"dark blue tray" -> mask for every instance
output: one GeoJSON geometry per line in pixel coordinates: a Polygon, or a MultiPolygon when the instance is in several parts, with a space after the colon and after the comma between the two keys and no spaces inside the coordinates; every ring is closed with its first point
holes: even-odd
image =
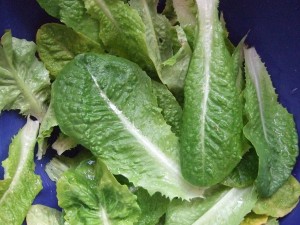
{"type": "MultiPolygon", "coordinates": [[[[299,137],[300,125],[300,0],[294,0],[287,1],[277,0],[221,0],[220,8],[224,15],[230,34],[230,38],[236,45],[246,33],[250,31],[246,41],[249,46],[255,46],[262,59],[266,64],[274,85],[279,96],[279,100],[294,116],[298,129],[299,137]]],[[[35,34],[37,29],[43,24],[47,22],[56,21],[45,13],[34,0],[0,0],[0,36],[7,29],[11,29],[13,36],[30,40],[35,40],[35,34]]],[[[7,156],[8,147],[11,139],[25,123],[25,119],[19,116],[17,112],[9,111],[11,112],[2,112],[0,116],[0,162],[4,160],[7,156]]],[[[36,161],[36,173],[42,176],[44,188],[37,197],[34,203],[38,203],[58,208],[54,183],[50,181],[44,171],[45,165],[55,152],[50,150],[46,157],[40,161],[36,161]]],[[[300,224],[300,204],[296,209],[286,217],[280,220],[282,225],[296,225],[300,224]]],[[[299,159],[292,174],[300,181],[300,159],[299,159]]],[[[3,179],[3,168],[0,168],[0,179],[3,179]]]]}

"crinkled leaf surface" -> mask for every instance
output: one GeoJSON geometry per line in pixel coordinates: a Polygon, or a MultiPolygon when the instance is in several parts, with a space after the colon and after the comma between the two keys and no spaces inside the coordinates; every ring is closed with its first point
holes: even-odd
{"type": "Polygon", "coordinates": [[[146,30],[145,26],[138,12],[122,1],[118,0],[113,1],[109,0],[84,0],[85,6],[90,14],[99,21],[101,29],[99,35],[105,47],[109,52],[111,54],[126,58],[138,64],[147,71],[156,71],[151,60],[148,55],[148,51],[145,32],[146,30]]]}
{"type": "Polygon", "coordinates": [[[243,125],[242,116],[242,106],[236,84],[236,74],[234,70],[233,60],[225,45],[223,35],[222,25],[218,18],[218,0],[197,0],[199,19],[199,31],[195,47],[185,82],[184,91],[185,102],[184,103],[181,136],[181,166],[184,177],[194,184],[205,186],[213,185],[223,180],[233,169],[239,162],[243,154],[242,137],[242,129],[243,125]]]}
{"type": "Polygon", "coordinates": [[[81,162],[80,165],[74,169],[70,169],[64,173],[57,183],[57,193],[59,206],[60,206],[64,209],[66,223],[71,225],[80,224],[84,224],[88,225],[92,224],[107,225],[126,225],[133,224],[138,220],[140,213],[140,209],[137,203],[136,196],[130,192],[126,185],[120,185],[102,162],[91,159],[81,162]]]}
{"type": "Polygon", "coordinates": [[[23,115],[31,115],[35,117],[40,121],[41,121],[46,112],[48,99],[50,94],[50,83],[49,74],[42,63],[35,57],[36,50],[36,46],[34,43],[12,37],[10,32],[6,32],[1,39],[0,52],[0,111],[3,110],[19,109],[23,115]]]}
{"type": "Polygon", "coordinates": [[[175,136],[179,136],[180,130],[180,126],[182,114],[182,109],[178,102],[177,102],[175,98],[165,85],[162,84],[158,82],[153,81],[153,89],[157,98],[158,105],[162,110],[162,114],[167,124],[171,126],[171,131],[177,135],[175,136]]]}
{"type": "Polygon", "coordinates": [[[85,9],[83,0],[37,0],[41,7],[45,9],[47,13],[59,19],[69,27],[94,41],[100,43],[99,34],[99,22],[88,14],[86,9],[85,9]]]}
{"type": "Polygon", "coordinates": [[[193,186],[183,179],[180,170],[178,153],[179,149],[177,138],[165,121],[157,104],[157,99],[153,92],[151,80],[137,65],[125,59],[107,55],[85,54],[77,57],[62,70],[53,85],[53,96],[55,113],[60,127],[64,133],[73,138],[105,162],[113,174],[121,174],[128,178],[136,187],[140,186],[148,190],[151,195],[158,191],[171,198],[180,197],[187,199],[201,195],[203,189],[193,186]]]}
{"type": "Polygon", "coordinates": [[[294,209],[299,201],[300,191],[300,185],[298,181],[292,176],[290,176],[287,182],[281,187],[272,196],[268,198],[259,198],[258,202],[257,203],[253,209],[254,212],[258,214],[263,214],[268,215],[272,217],[282,217],[286,215],[294,209]]]}
{"type": "Polygon", "coordinates": [[[37,34],[37,40],[38,52],[40,57],[45,64],[46,68],[50,71],[51,75],[56,76],[63,67],[77,55],[83,53],[87,52],[104,53],[104,51],[100,44],[93,41],[85,36],[80,34],[76,32],[72,29],[65,26],[66,25],[51,23],[43,25],[38,31],[37,34]]]}
{"type": "Polygon", "coordinates": [[[266,69],[255,49],[245,49],[246,81],[246,87],[244,95],[246,100],[245,111],[247,115],[248,121],[244,128],[244,133],[246,137],[253,145],[259,157],[259,164],[258,175],[256,183],[257,189],[260,195],[265,197],[270,196],[275,192],[283,185],[290,175],[295,163],[298,152],[298,140],[293,117],[283,106],[278,103],[276,94],[270,78],[266,69]]]}
{"type": "Polygon", "coordinates": [[[239,225],[243,219],[245,215],[249,213],[255,204],[257,199],[257,195],[253,187],[250,187],[242,189],[236,189],[234,188],[230,189],[222,187],[211,189],[209,193],[205,193],[205,198],[203,199],[196,198],[191,200],[190,202],[177,200],[173,200],[167,212],[166,217],[166,225],[213,225],[239,225]]]}
{"type": "Polygon", "coordinates": [[[63,225],[63,217],[61,212],[53,208],[48,207],[43,205],[32,205],[28,212],[26,217],[26,221],[27,225],[63,225]]]}
{"type": "Polygon", "coordinates": [[[42,188],[41,179],[34,172],[34,147],[36,142],[36,138],[39,126],[39,122],[28,119],[25,125],[13,139],[9,149],[9,156],[2,164],[5,170],[4,180],[0,180],[0,224],[18,225],[22,224],[27,212],[36,196],[42,188]]]}

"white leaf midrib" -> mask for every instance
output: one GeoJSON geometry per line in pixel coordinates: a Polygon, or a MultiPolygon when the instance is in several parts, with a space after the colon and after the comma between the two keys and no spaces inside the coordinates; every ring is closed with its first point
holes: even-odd
{"type": "Polygon", "coordinates": [[[89,73],[98,91],[101,98],[105,101],[108,106],[118,118],[122,124],[126,129],[138,142],[138,143],[142,145],[149,155],[156,159],[161,164],[165,167],[172,171],[170,172],[177,175],[175,176],[181,177],[181,174],[179,166],[173,161],[168,158],[162,151],[161,149],[151,142],[148,138],[144,136],[140,130],[136,128],[134,124],[132,124],[128,118],[124,115],[122,111],[120,111],[116,105],[112,102],[110,100],[106,95],[99,85],[96,78],[90,73],[89,73]]]}
{"type": "Polygon", "coordinates": [[[111,223],[108,216],[106,211],[104,207],[100,206],[99,213],[99,217],[103,224],[104,225],[111,225],[111,223]]]}
{"type": "MultiPolygon", "coordinates": [[[[30,151],[33,151],[32,147],[33,149],[36,140],[36,136],[38,131],[39,126],[39,122],[28,119],[27,124],[26,124],[21,132],[21,136],[20,140],[21,148],[18,165],[17,169],[13,176],[12,180],[9,186],[9,187],[1,198],[0,201],[0,205],[4,202],[7,195],[12,192],[15,187],[20,179],[22,172],[26,170],[24,167],[29,159],[30,151]]],[[[8,160],[12,160],[14,159],[10,159],[8,160]]]]}
{"type": "Polygon", "coordinates": [[[259,79],[259,75],[261,70],[260,60],[254,48],[250,48],[252,49],[246,49],[245,52],[245,60],[249,71],[249,75],[254,85],[256,92],[258,103],[260,119],[262,126],[264,136],[266,141],[268,142],[268,136],[265,117],[264,112],[264,108],[262,92],[260,83],[259,79]]]}
{"type": "MultiPolygon", "coordinates": [[[[217,0],[197,0],[198,13],[199,17],[198,20],[199,26],[199,32],[198,37],[200,37],[199,41],[204,49],[204,81],[202,85],[203,95],[203,99],[201,103],[201,112],[199,117],[201,126],[200,129],[200,136],[199,147],[201,151],[201,155],[204,156],[205,154],[205,138],[206,134],[205,129],[206,117],[208,105],[208,99],[210,91],[210,81],[211,77],[210,70],[211,55],[212,55],[211,51],[212,45],[214,13],[216,5],[217,0]]],[[[202,157],[202,169],[204,170],[205,166],[205,157],[202,157]]]]}

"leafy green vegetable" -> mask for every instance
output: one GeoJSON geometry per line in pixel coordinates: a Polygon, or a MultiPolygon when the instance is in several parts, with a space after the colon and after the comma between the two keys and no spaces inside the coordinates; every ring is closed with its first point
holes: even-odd
{"type": "Polygon", "coordinates": [[[141,209],[141,215],[139,221],[134,224],[139,225],[141,225],[158,224],[159,220],[163,215],[166,211],[170,201],[159,193],[155,193],[154,195],[150,196],[148,192],[142,188],[138,188],[137,191],[132,192],[137,196],[137,200],[138,204],[141,209]]]}
{"type": "Polygon", "coordinates": [[[127,4],[122,1],[118,0],[113,1],[109,0],[95,1],[97,0],[84,0],[85,6],[90,14],[99,21],[101,29],[99,34],[106,49],[111,54],[126,58],[136,63],[147,71],[155,71],[153,64],[148,55],[148,50],[146,40],[145,26],[137,11],[132,8],[127,4]]]}
{"type": "Polygon", "coordinates": [[[231,173],[222,183],[223,184],[230,187],[241,188],[249,186],[253,184],[257,176],[258,168],[258,158],[254,149],[251,149],[250,151],[245,154],[240,162],[237,166],[231,173]]]}
{"type": "Polygon", "coordinates": [[[0,224],[20,225],[23,221],[32,202],[42,188],[41,180],[38,176],[34,174],[34,163],[33,159],[34,155],[34,147],[36,142],[36,138],[39,126],[39,122],[28,119],[25,125],[14,138],[9,148],[9,156],[2,164],[5,170],[4,180],[0,180],[0,224]]]}
{"type": "Polygon", "coordinates": [[[126,185],[120,185],[110,173],[102,162],[91,159],[82,162],[79,166],[74,169],[70,169],[64,173],[57,183],[57,193],[59,205],[64,209],[65,214],[64,218],[68,224],[101,224],[105,225],[110,224],[121,225],[132,224],[138,221],[140,213],[140,209],[136,201],[136,196],[129,191],[126,185]]]}
{"type": "Polygon", "coordinates": [[[36,50],[36,46],[34,43],[12,37],[10,32],[6,32],[1,38],[0,53],[0,85],[1,89],[0,94],[0,111],[3,110],[19,109],[23,115],[31,115],[35,117],[40,121],[41,121],[45,114],[50,93],[50,81],[48,72],[43,65],[35,56],[36,50]]]}
{"type": "Polygon", "coordinates": [[[205,186],[213,185],[223,180],[234,168],[239,162],[243,154],[242,137],[242,106],[236,84],[237,75],[234,71],[234,63],[231,55],[228,51],[224,42],[222,25],[218,18],[217,1],[203,0],[196,0],[199,16],[198,20],[199,28],[196,41],[196,45],[185,82],[184,93],[185,100],[184,104],[181,131],[181,165],[183,176],[189,181],[194,184],[205,186]]]}
{"type": "Polygon", "coordinates": [[[153,92],[151,80],[137,65],[125,59],[107,55],[98,55],[90,53],[78,56],[62,70],[53,85],[53,100],[55,112],[59,125],[63,132],[88,149],[95,155],[104,161],[113,174],[121,174],[128,178],[135,186],[145,188],[151,194],[159,192],[171,198],[178,197],[186,199],[201,196],[203,189],[193,186],[183,179],[180,171],[178,151],[179,152],[178,140],[164,120],[161,111],[158,107],[156,97],[153,92]]]}
{"type": "Polygon", "coordinates": [[[230,189],[220,187],[210,191],[212,193],[205,193],[206,198],[202,199],[196,198],[191,200],[190,202],[177,200],[173,200],[173,201],[168,209],[166,216],[166,225],[208,225],[239,225],[243,219],[246,214],[250,212],[254,205],[257,199],[257,195],[253,187],[250,187],[242,189],[236,189],[234,188],[230,189]]]}
{"type": "Polygon", "coordinates": [[[266,215],[258,215],[254,213],[253,214],[252,212],[248,214],[244,219],[240,225],[261,225],[266,224],[268,220],[268,216],[266,215]]]}
{"type": "Polygon", "coordinates": [[[295,164],[298,153],[298,140],[294,122],[292,115],[287,112],[287,110],[280,105],[277,100],[277,96],[272,85],[270,78],[264,65],[260,59],[254,48],[245,49],[246,73],[246,87],[244,96],[246,100],[245,110],[247,115],[248,121],[244,128],[244,133],[246,137],[253,145],[259,157],[259,166],[256,184],[258,192],[261,196],[266,197],[270,196],[278,190],[283,185],[290,175],[295,164]]]}
{"type": "Polygon", "coordinates": [[[47,142],[49,137],[50,137],[54,127],[58,125],[56,118],[54,114],[53,105],[51,101],[50,104],[44,117],[42,121],[39,129],[39,133],[37,138],[38,146],[37,158],[40,159],[41,159],[44,154],[46,153],[46,148],[47,150],[48,146],[47,142]]]}
{"type": "Polygon", "coordinates": [[[60,133],[56,141],[52,144],[52,148],[57,151],[57,154],[60,155],[64,153],[66,151],[76,147],[77,146],[77,142],[73,139],[69,137],[62,133],[60,133]]]}
{"type": "Polygon", "coordinates": [[[42,205],[32,205],[27,214],[26,219],[27,225],[62,225],[64,224],[63,221],[62,213],[59,211],[55,209],[42,205]]]}
{"type": "Polygon", "coordinates": [[[99,38],[99,22],[88,14],[84,4],[83,0],[51,0],[50,2],[47,0],[37,0],[40,5],[51,15],[56,17],[59,19],[69,27],[92,40],[99,43],[101,42],[99,38]]]}
{"type": "Polygon", "coordinates": [[[171,126],[171,128],[172,132],[179,136],[180,130],[180,126],[182,114],[182,109],[177,101],[170,91],[168,90],[166,86],[160,83],[153,81],[153,89],[157,97],[157,101],[158,105],[162,110],[162,114],[167,124],[171,126]]]}
{"type": "Polygon", "coordinates": [[[69,28],[64,25],[60,24],[51,23],[43,25],[38,31],[37,34],[37,40],[38,52],[40,57],[45,64],[46,68],[50,71],[51,75],[56,76],[63,67],[77,55],[86,52],[105,53],[101,45],[76,32],[69,28]]]}
{"type": "Polygon", "coordinates": [[[279,188],[277,192],[274,193],[271,197],[267,198],[259,198],[259,199],[253,210],[256,214],[263,214],[268,215],[272,217],[282,217],[288,214],[296,206],[299,200],[300,192],[300,185],[298,181],[292,176],[290,176],[288,180],[284,185],[279,188]]]}

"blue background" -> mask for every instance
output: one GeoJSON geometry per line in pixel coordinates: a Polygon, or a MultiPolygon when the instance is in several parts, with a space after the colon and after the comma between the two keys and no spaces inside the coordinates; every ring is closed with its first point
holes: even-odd
{"type": "MultiPolygon", "coordinates": [[[[291,0],[287,1],[277,0],[221,0],[220,9],[224,15],[230,35],[230,38],[236,45],[246,33],[250,31],[246,41],[249,46],[255,46],[262,59],[265,63],[271,76],[274,85],[279,96],[279,100],[294,116],[297,125],[298,133],[300,129],[300,0],[291,0]]],[[[39,6],[34,0],[0,0],[0,32],[2,36],[5,29],[11,29],[13,36],[30,40],[35,40],[35,35],[36,31],[42,24],[56,20],[48,16],[39,6]]],[[[11,112],[2,112],[0,116],[0,162],[4,160],[7,156],[8,147],[11,139],[25,123],[25,119],[20,116],[17,112],[9,111],[11,112]]],[[[44,167],[55,152],[50,149],[48,155],[40,161],[36,161],[36,173],[41,175],[43,182],[43,189],[34,202],[54,207],[57,207],[55,187],[44,172],[44,167]]],[[[300,205],[290,214],[281,220],[281,225],[296,225],[300,224],[300,205]]],[[[300,181],[300,159],[299,159],[292,174],[300,181]]],[[[3,168],[0,166],[0,179],[3,179],[3,168]]]]}

